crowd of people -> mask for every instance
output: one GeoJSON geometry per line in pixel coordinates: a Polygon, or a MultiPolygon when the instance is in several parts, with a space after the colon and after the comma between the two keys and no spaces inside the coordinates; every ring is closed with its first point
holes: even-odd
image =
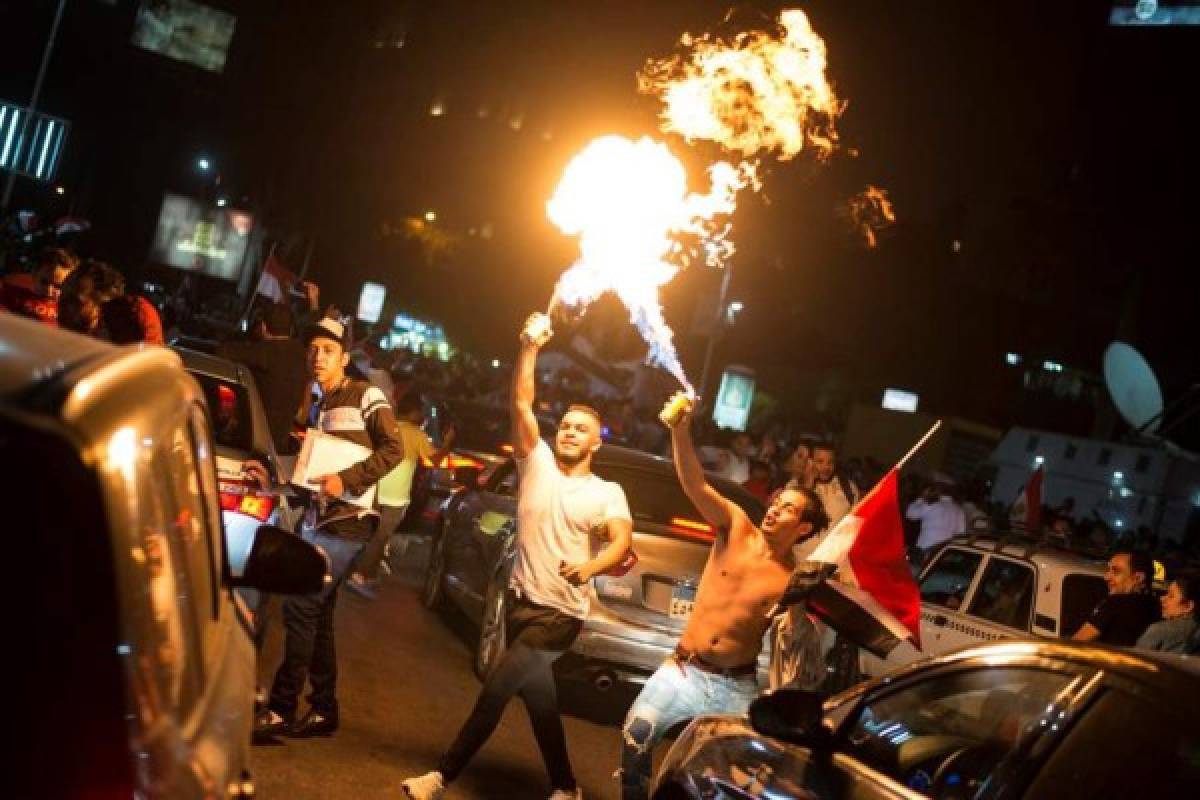
{"type": "MultiPolygon", "coordinates": [[[[645,798],[654,745],[673,724],[702,713],[742,713],[757,693],[757,660],[775,608],[796,583],[802,563],[885,472],[872,461],[842,460],[831,438],[774,429],[756,434],[718,430],[692,409],[670,424],[626,400],[587,396],[577,381],[537,373],[537,356],[547,337],[527,327],[509,371],[461,355],[447,362],[384,349],[368,329],[358,333],[336,306],[322,305],[318,286],[306,283],[300,304],[261,303],[245,339],[213,343],[216,353],[244,364],[254,373],[279,453],[292,453],[316,431],[360,448],[363,459],[340,471],[310,476],[296,533],[326,554],[331,579],[319,593],[286,597],[281,604],[285,650],[255,725],[257,738],[330,736],[340,728],[334,610],[343,585],[369,597],[385,548],[411,501],[418,458],[438,458],[454,445],[455,429],[447,425],[436,445],[422,428],[426,395],[491,402],[511,417],[512,444],[520,472],[515,562],[505,605],[508,645],[485,681],[474,708],[432,770],[403,782],[404,794],[416,800],[437,800],[488,740],[509,701],[519,695],[527,706],[556,800],[579,798],[554,691],[553,663],[571,647],[589,613],[588,581],[624,562],[631,548],[633,520],[622,487],[591,474],[591,458],[606,439],[671,456],[683,491],[716,533],[691,614],[674,653],[648,680],[625,720],[619,773],[624,798],[645,798]],[[760,499],[765,513],[754,519],[709,480],[715,473],[760,499]],[[556,432],[546,440],[538,417],[551,417],[556,432]],[[308,708],[300,715],[300,696],[308,686],[308,708]]],[[[38,254],[27,276],[6,275],[0,300],[7,310],[118,344],[165,344],[161,314],[146,298],[127,290],[123,275],[109,265],[51,247],[38,254]]],[[[1148,551],[1116,543],[1105,576],[1108,594],[1073,638],[1182,653],[1200,648],[1195,577],[1177,569],[1160,600],[1154,596],[1155,563],[1148,551]]],[[[901,490],[905,518],[912,524],[910,555],[915,568],[952,535],[996,525],[998,514],[972,486],[962,497],[952,477],[907,475],[901,490]]],[[[1028,534],[1072,541],[1078,534],[1069,506],[1046,510],[1047,530],[1028,534]]],[[[804,611],[788,617],[811,674],[819,635],[804,611]]],[[[267,465],[251,459],[245,473],[266,486],[274,481],[267,465]]]]}

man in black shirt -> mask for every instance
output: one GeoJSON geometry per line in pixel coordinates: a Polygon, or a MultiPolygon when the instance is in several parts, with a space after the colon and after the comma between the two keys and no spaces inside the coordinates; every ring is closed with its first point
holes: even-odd
{"type": "Polygon", "coordinates": [[[1154,571],[1153,559],[1146,552],[1121,550],[1111,556],[1105,576],[1110,594],[1098,605],[1089,618],[1072,637],[1075,641],[1090,641],[1119,646],[1133,646],[1148,626],[1159,620],[1161,615],[1159,603],[1150,592],[1154,571]]]}

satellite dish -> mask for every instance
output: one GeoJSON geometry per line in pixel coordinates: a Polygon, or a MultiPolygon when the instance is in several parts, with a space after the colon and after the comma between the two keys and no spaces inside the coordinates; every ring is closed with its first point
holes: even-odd
{"type": "Polygon", "coordinates": [[[1157,431],[1163,415],[1164,401],[1159,383],[1149,363],[1135,348],[1121,341],[1114,341],[1106,349],[1103,359],[1103,369],[1106,387],[1115,406],[1126,422],[1140,433],[1151,433],[1157,431]]]}

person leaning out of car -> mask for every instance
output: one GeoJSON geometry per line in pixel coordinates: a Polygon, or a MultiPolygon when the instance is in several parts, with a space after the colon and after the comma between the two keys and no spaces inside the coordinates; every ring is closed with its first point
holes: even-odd
{"type": "Polygon", "coordinates": [[[1200,620],[1197,616],[1196,596],[1200,588],[1200,574],[1178,574],[1160,599],[1163,619],[1149,626],[1137,641],[1136,647],[1146,649],[1182,654],[1200,654],[1200,620]]]}
{"type": "Polygon", "coordinates": [[[1142,551],[1118,550],[1110,558],[1105,574],[1105,579],[1109,592],[1072,638],[1077,641],[1089,641],[1118,646],[1133,646],[1148,627],[1160,619],[1159,604],[1151,593],[1151,584],[1154,572],[1154,564],[1150,555],[1142,551]]]}

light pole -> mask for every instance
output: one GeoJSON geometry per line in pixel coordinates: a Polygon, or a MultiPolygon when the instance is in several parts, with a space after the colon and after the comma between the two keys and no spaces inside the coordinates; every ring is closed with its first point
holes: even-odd
{"type": "Polygon", "coordinates": [[[732,259],[724,266],[720,287],[714,324],[709,334],[698,390],[700,397],[705,399],[713,353],[717,341],[724,332],[726,325],[726,307],[728,291],[733,271],[733,264],[732,259]]]}
{"type": "Polygon", "coordinates": [[[16,162],[27,133],[30,119],[36,111],[43,83],[67,0],[60,0],[45,44],[41,63],[36,78],[28,107],[22,118],[17,139],[17,149],[5,183],[3,194],[0,198],[0,210],[7,211],[10,203],[16,177],[16,162]]]}

